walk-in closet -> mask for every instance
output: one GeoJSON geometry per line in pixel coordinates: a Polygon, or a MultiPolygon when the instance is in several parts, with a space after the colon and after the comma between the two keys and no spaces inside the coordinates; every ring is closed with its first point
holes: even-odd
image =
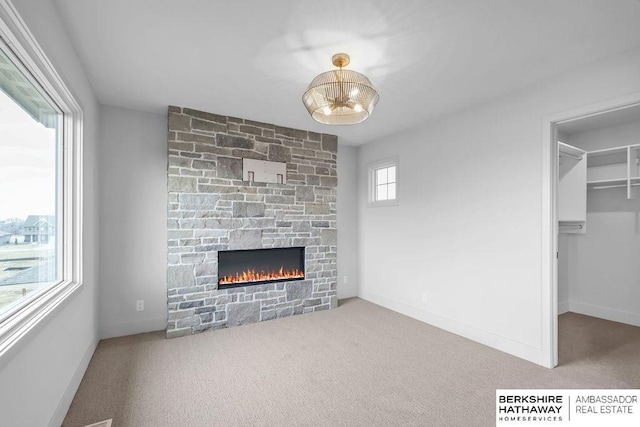
{"type": "Polygon", "coordinates": [[[558,245],[558,314],[572,312],[640,327],[640,106],[635,106],[558,124],[558,183],[557,187],[558,245]]]}

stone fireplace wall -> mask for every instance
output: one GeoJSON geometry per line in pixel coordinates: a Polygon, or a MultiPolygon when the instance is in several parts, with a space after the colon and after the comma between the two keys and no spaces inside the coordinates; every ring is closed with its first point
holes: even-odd
{"type": "Polygon", "coordinates": [[[215,328],[222,328],[337,307],[337,270],[336,266],[337,244],[336,216],[337,178],[337,137],[171,106],[168,110],[168,265],[167,269],[168,309],[167,337],[181,336],[215,328]],[[304,280],[218,290],[217,251],[225,250],[272,248],[306,246],[306,272],[304,280]],[[242,181],[242,158],[286,162],[286,184],[270,184],[242,181]]]}

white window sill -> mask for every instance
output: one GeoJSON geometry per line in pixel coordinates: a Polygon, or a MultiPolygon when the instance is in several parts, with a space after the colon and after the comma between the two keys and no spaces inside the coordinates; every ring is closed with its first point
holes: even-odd
{"type": "Polygon", "coordinates": [[[392,199],[394,200],[374,201],[368,202],[367,207],[375,207],[394,206],[398,206],[399,204],[399,200],[397,199],[392,199]]]}

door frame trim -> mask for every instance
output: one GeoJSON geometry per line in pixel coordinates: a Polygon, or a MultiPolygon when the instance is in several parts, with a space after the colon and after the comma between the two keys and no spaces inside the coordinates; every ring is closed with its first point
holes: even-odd
{"type": "Polygon", "coordinates": [[[557,262],[558,240],[557,204],[558,168],[557,133],[557,125],[630,107],[640,105],[640,91],[629,95],[560,112],[543,118],[542,140],[542,214],[541,218],[542,232],[542,284],[541,288],[542,304],[542,362],[547,368],[552,368],[558,365],[558,309],[557,305],[558,283],[558,269],[557,262]]]}

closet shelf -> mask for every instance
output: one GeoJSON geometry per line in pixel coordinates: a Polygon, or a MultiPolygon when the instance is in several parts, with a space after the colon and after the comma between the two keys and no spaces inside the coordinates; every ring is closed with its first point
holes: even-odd
{"type": "Polygon", "coordinates": [[[588,155],[591,156],[612,155],[610,154],[626,154],[628,146],[620,146],[616,147],[608,148],[598,150],[588,151],[588,155]]]}
{"type": "Polygon", "coordinates": [[[593,190],[609,188],[620,187],[627,187],[627,178],[619,178],[617,179],[611,179],[599,180],[587,181],[587,187],[589,190],[593,190]]]}
{"type": "Polygon", "coordinates": [[[558,149],[560,157],[567,156],[576,160],[582,160],[586,151],[583,150],[564,143],[562,142],[558,142],[558,149]]]}
{"type": "Polygon", "coordinates": [[[572,146],[558,141],[558,182],[557,209],[558,233],[579,234],[584,234],[586,230],[586,188],[585,184],[587,175],[586,170],[587,158],[585,150],[572,146]]]}
{"type": "Polygon", "coordinates": [[[632,188],[640,186],[640,144],[637,144],[597,150],[587,152],[587,189],[592,190],[614,188],[627,188],[627,199],[633,198],[632,188]]]}

